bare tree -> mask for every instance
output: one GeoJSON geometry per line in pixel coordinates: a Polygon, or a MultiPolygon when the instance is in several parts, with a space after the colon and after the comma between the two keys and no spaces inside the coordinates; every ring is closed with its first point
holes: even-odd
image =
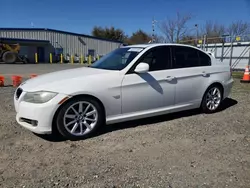
{"type": "Polygon", "coordinates": [[[225,34],[226,30],[225,26],[212,21],[207,21],[201,28],[200,34],[203,36],[204,35],[206,35],[207,39],[207,43],[213,43],[222,42],[223,38],[222,40],[222,35],[225,34]]]}
{"type": "Polygon", "coordinates": [[[226,30],[224,25],[216,23],[212,21],[207,21],[203,27],[201,28],[201,32],[203,35],[207,35],[209,37],[218,37],[224,34],[226,30]]]}
{"type": "Polygon", "coordinates": [[[228,30],[227,28],[229,34],[232,36],[242,35],[246,35],[249,34],[250,30],[250,24],[246,22],[239,21],[235,21],[237,22],[233,22],[230,26],[229,24],[228,30]]]}
{"type": "Polygon", "coordinates": [[[176,24],[174,20],[166,20],[165,22],[161,23],[160,27],[159,25],[161,32],[162,30],[162,32],[166,37],[169,42],[174,42],[175,38],[176,30],[176,24]]]}
{"type": "Polygon", "coordinates": [[[180,13],[177,13],[176,18],[172,19],[169,19],[160,23],[159,26],[159,27],[161,31],[166,37],[169,42],[179,42],[181,38],[185,35],[188,30],[187,26],[188,21],[190,21],[192,17],[191,16],[190,14],[181,15],[180,13]]]}
{"type": "Polygon", "coordinates": [[[154,38],[155,42],[158,43],[165,43],[166,41],[164,37],[164,36],[156,34],[155,33],[154,38]]]}
{"type": "Polygon", "coordinates": [[[196,45],[197,40],[196,42],[196,36],[195,36],[188,34],[184,36],[181,38],[181,39],[180,43],[185,44],[192,45],[196,45]]]}

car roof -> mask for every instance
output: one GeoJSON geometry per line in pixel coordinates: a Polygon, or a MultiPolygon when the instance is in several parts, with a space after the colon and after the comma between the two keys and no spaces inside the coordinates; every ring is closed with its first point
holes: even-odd
{"type": "Polygon", "coordinates": [[[213,57],[213,55],[209,53],[208,52],[201,49],[197,47],[190,45],[183,44],[171,43],[150,43],[148,44],[139,44],[133,45],[123,46],[125,49],[125,47],[134,48],[144,48],[144,49],[152,47],[163,46],[180,46],[193,48],[201,51],[205,53],[211,57],[213,57]]]}
{"type": "MultiPolygon", "coordinates": [[[[132,45],[122,46],[125,47],[129,47],[133,48],[131,47],[140,48],[147,48],[151,47],[164,46],[171,46],[169,45],[174,46],[184,46],[189,47],[196,48],[196,47],[189,45],[182,44],[172,43],[151,43],[147,44],[140,44],[132,45]]],[[[198,47],[197,49],[199,49],[198,47]]]]}

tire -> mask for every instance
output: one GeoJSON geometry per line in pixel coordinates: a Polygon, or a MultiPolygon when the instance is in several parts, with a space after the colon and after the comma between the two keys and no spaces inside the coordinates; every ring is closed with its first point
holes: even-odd
{"type": "Polygon", "coordinates": [[[2,58],[5,63],[15,63],[17,59],[17,54],[14,52],[8,51],[4,53],[2,58]]]}
{"type": "Polygon", "coordinates": [[[213,85],[208,88],[205,93],[201,104],[201,108],[204,113],[214,113],[218,111],[221,105],[221,103],[223,99],[223,94],[221,86],[216,84],[217,85],[213,85]]]}
{"type": "Polygon", "coordinates": [[[89,137],[99,129],[105,122],[105,116],[104,111],[101,105],[95,100],[91,98],[87,97],[79,97],[73,99],[68,102],[60,109],[58,114],[56,118],[56,123],[57,129],[60,134],[67,139],[72,140],[76,140],[85,139],[89,137]],[[87,113],[83,112],[86,110],[87,106],[88,106],[87,113]],[[96,111],[95,113],[93,112],[96,111]]]}

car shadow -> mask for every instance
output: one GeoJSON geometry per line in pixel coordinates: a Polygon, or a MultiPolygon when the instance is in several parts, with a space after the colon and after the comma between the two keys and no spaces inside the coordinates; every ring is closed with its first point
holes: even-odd
{"type": "MultiPolygon", "coordinates": [[[[193,109],[195,110],[190,110],[178,112],[176,113],[172,113],[165,115],[157,116],[138,120],[128,121],[123,123],[119,123],[105,126],[90,137],[88,138],[92,138],[96,137],[112,132],[119,130],[127,129],[132,128],[136,128],[134,127],[149,125],[158,123],[172,120],[184,117],[188,117],[200,114],[202,113],[200,109],[193,109]]],[[[66,139],[61,136],[56,130],[53,130],[53,134],[49,135],[39,135],[34,133],[34,134],[43,139],[47,141],[54,142],[59,142],[66,141],[66,139]]],[[[225,110],[239,103],[235,100],[230,98],[226,98],[221,105],[221,106],[217,113],[225,110]]]]}
{"type": "Polygon", "coordinates": [[[149,73],[146,73],[142,74],[138,74],[141,78],[147,82],[149,86],[150,86],[159,93],[162,94],[163,94],[163,90],[161,86],[157,80],[151,75],[149,73]]]}

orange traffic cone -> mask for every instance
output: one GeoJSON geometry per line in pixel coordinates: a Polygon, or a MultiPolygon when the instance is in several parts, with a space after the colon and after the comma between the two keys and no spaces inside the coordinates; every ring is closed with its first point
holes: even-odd
{"type": "Polygon", "coordinates": [[[22,82],[22,77],[17,75],[13,75],[15,76],[12,76],[13,85],[14,87],[18,87],[22,82]]]}
{"type": "Polygon", "coordinates": [[[30,78],[34,78],[37,77],[37,74],[32,74],[31,73],[30,78]]]}
{"type": "Polygon", "coordinates": [[[4,87],[4,85],[5,77],[4,76],[0,76],[0,87],[4,87]]]}
{"type": "Polygon", "coordinates": [[[242,79],[241,80],[242,83],[250,83],[250,77],[249,70],[249,66],[246,66],[244,74],[242,79]]]}

